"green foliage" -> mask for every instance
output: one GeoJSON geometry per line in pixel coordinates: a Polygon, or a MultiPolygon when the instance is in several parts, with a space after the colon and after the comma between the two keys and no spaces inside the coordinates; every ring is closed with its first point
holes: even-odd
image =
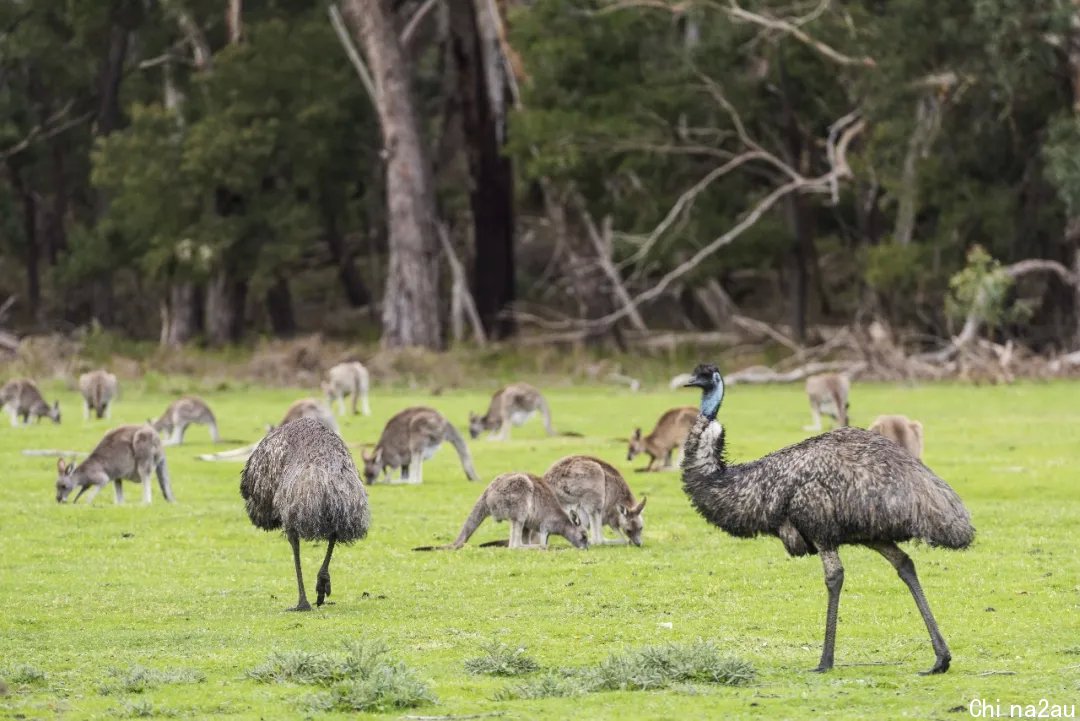
{"type": "Polygon", "coordinates": [[[119,706],[112,711],[118,718],[139,718],[162,717],[171,718],[180,715],[175,709],[161,706],[146,698],[141,698],[133,700],[122,700],[119,706]]]}
{"type": "Polygon", "coordinates": [[[1072,113],[1057,115],[1049,125],[1049,135],[1043,148],[1047,178],[1055,187],[1060,198],[1070,215],[1080,214],[1080,119],[1072,113]]]}
{"type": "Polygon", "coordinates": [[[464,666],[468,673],[478,675],[503,676],[515,676],[531,673],[539,670],[540,666],[534,659],[527,655],[525,648],[521,647],[514,648],[504,643],[493,640],[480,647],[485,654],[477,657],[466,659],[464,666]]]}
{"type": "Polygon", "coordinates": [[[968,253],[966,266],[952,277],[949,282],[950,292],[946,302],[946,309],[951,318],[960,321],[974,311],[981,321],[992,328],[1011,322],[1022,321],[1030,316],[1032,309],[1024,303],[1011,301],[1011,292],[1014,284],[1013,280],[1001,267],[1000,262],[993,258],[981,246],[975,245],[968,253]]]}
{"type": "Polygon", "coordinates": [[[0,677],[12,684],[23,685],[33,685],[42,684],[46,681],[47,677],[46,673],[37,667],[27,664],[16,664],[0,671],[0,677]]]}
{"type": "Polygon", "coordinates": [[[864,276],[869,286],[879,292],[890,293],[911,292],[917,285],[920,278],[925,272],[926,253],[921,246],[914,244],[903,244],[889,242],[865,249],[865,265],[864,276]]]}
{"type": "Polygon", "coordinates": [[[204,682],[206,678],[205,674],[197,669],[183,668],[160,670],[150,669],[137,664],[126,669],[110,669],[109,674],[110,679],[99,686],[98,691],[101,695],[126,694],[139,694],[163,685],[178,684],[196,684],[204,682]]]}

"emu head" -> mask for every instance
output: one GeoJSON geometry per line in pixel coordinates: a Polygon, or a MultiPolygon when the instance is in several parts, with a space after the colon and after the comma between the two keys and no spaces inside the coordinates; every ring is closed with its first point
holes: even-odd
{"type": "Polygon", "coordinates": [[[633,434],[630,438],[627,456],[627,460],[630,461],[637,455],[645,451],[642,440],[642,432],[641,428],[636,428],[633,434]]]}
{"type": "Polygon", "coordinates": [[[683,387],[698,387],[702,389],[701,413],[711,419],[715,418],[723,399],[724,393],[724,384],[721,373],[716,365],[710,364],[700,364],[694,370],[689,381],[683,387]]]}
{"type": "Polygon", "coordinates": [[[58,475],[56,483],[56,499],[59,504],[65,502],[68,496],[74,487],[73,471],[75,467],[75,463],[67,463],[62,457],[57,462],[57,467],[58,475]]]}
{"type": "Polygon", "coordinates": [[[469,411],[469,433],[471,438],[475,440],[480,436],[484,429],[484,417],[469,411]]]}
{"type": "Polygon", "coordinates": [[[636,505],[631,506],[619,505],[617,518],[618,530],[624,534],[634,546],[642,546],[642,535],[644,527],[642,512],[646,504],[647,498],[643,497],[636,505]]]}

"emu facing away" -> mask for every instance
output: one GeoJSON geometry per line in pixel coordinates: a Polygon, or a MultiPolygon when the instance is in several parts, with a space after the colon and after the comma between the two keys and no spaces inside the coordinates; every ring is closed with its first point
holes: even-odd
{"type": "Polygon", "coordinates": [[[252,452],[242,472],[240,489],[252,524],[264,530],[282,529],[292,546],[298,589],[298,604],[289,610],[311,611],[303,581],[300,556],[300,540],[325,539],[328,543],[325,558],[317,576],[317,605],[322,605],[331,592],[329,564],[336,543],[348,544],[365,536],[371,520],[367,497],[352,458],[340,437],[316,418],[303,418],[282,425],[267,434],[252,452]]]}
{"type": "Polygon", "coordinates": [[[833,667],[838,604],[845,574],[837,550],[844,544],[862,544],[886,557],[908,587],[928,629],[937,660],[927,674],[947,671],[952,656],[927,603],[911,558],[895,544],[918,538],[933,546],[960,549],[970,546],[975,534],[968,512],[957,495],[945,482],[897,444],[869,431],[845,426],[743,464],[729,465],[725,456],[725,430],[715,419],[724,396],[724,383],[715,365],[698,365],[687,385],[702,388],[701,414],[690,433],[683,458],[683,487],[698,512],[709,522],[740,538],[766,534],[779,537],[790,556],[818,553],[823,561],[828,600],[824,646],[817,671],[827,671],[833,667]]]}

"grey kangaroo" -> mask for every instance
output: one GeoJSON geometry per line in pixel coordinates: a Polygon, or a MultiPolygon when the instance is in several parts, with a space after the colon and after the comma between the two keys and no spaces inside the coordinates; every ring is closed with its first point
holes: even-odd
{"type": "Polygon", "coordinates": [[[497,476],[488,486],[477,501],[455,541],[441,548],[461,549],[488,516],[499,522],[506,520],[510,522],[509,548],[546,548],[550,534],[560,535],[578,549],[588,548],[588,536],[574,510],[567,512],[559,503],[553,490],[541,477],[525,472],[509,472],[497,476]]]}
{"type": "Polygon", "coordinates": [[[526,383],[515,383],[502,388],[493,395],[485,415],[469,414],[469,435],[476,440],[484,430],[492,432],[492,437],[502,440],[508,440],[511,426],[520,426],[538,411],[541,413],[546,431],[549,436],[555,433],[552,427],[550,410],[544,398],[536,388],[526,383]]]}
{"type": "Polygon", "coordinates": [[[603,535],[603,525],[610,526],[636,546],[641,546],[644,524],[642,513],[647,498],[637,502],[626,482],[618,471],[608,463],[593,457],[577,455],[564,458],[553,464],[544,475],[544,480],[553,488],[560,503],[565,508],[575,510],[582,518],[588,519],[591,545],[621,542],[606,540],[603,535]]]}
{"type": "Polygon", "coordinates": [[[41,418],[46,417],[58,425],[61,421],[61,415],[58,401],[54,401],[51,406],[45,401],[40,391],[34,382],[28,379],[16,379],[6,383],[0,390],[0,408],[6,407],[10,415],[12,426],[18,426],[20,417],[23,425],[27,425],[32,417],[39,422],[41,418]]]}
{"type": "Polygon", "coordinates": [[[924,448],[923,427],[921,423],[910,419],[902,415],[882,415],[877,418],[868,429],[894,441],[903,447],[916,458],[921,460],[924,448]]]}
{"type": "Polygon", "coordinates": [[[104,370],[99,369],[82,374],[78,380],[79,391],[83,397],[83,418],[88,420],[92,409],[97,419],[110,418],[111,404],[117,394],[118,384],[116,376],[104,370]]]}
{"type": "Polygon", "coordinates": [[[479,481],[469,451],[462,436],[443,416],[433,409],[425,407],[410,407],[399,412],[388,421],[372,454],[363,451],[365,481],[371,485],[381,472],[388,482],[391,469],[401,468],[400,483],[423,483],[422,464],[432,457],[443,441],[448,441],[455,447],[466,475],[470,481],[479,481]]]}
{"type": "Polygon", "coordinates": [[[344,362],[336,365],[329,369],[326,380],[322,382],[321,386],[327,396],[328,402],[332,405],[337,400],[340,415],[345,415],[345,396],[351,396],[351,408],[353,415],[357,414],[357,404],[359,399],[361,405],[363,416],[371,416],[368,398],[370,379],[367,369],[360,362],[344,362]]]}
{"type": "Polygon", "coordinates": [[[838,373],[826,373],[808,377],[806,381],[806,390],[811,407],[812,421],[811,425],[805,426],[803,430],[818,431],[822,430],[822,414],[830,417],[840,426],[848,426],[848,420],[850,382],[846,376],[838,373]]]}
{"type": "Polygon", "coordinates": [[[110,482],[114,482],[116,503],[124,503],[122,480],[128,480],[142,483],[142,501],[148,505],[151,501],[151,474],[156,473],[165,501],[174,502],[162,443],[157,433],[148,425],[125,425],[108,431],[89,456],[76,466],[59,459],[57,464],[56,501],[63,503],[75,487],[79,489],[72,502],[77,502],[82,495],[88,491],[87,503],[91,503],[102,488],[110,482]]]}
{"type": "Polygon", "coordinates": [[[209,406],[200,398],[192,396],[187,396],[174,401],[169,405],[161,417],[151,423],[155,431],[166,436],[165,445],[179,445],[183,443],[185,433],[189,425],[197,423],[208,425],[213,443],[218,443],[220,438],[215,416],[209,406]]]}

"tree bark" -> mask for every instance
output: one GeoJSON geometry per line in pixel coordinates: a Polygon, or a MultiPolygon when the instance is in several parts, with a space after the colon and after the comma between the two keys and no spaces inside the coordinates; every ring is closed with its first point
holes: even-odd
{"type": "Polygon", "coordinates": [[[246,285],[236,280],[224,270],[220,270],[210,280],[206,287],[205,318],[204,324],[207,342],[213,346],[222,346],[241,339],[243,327],[243,313],[246,296],[246,285]]]}
{"type": "Polygon", "coordinates": [[[294,334],[297,328],[293,309],[291,293],[287,279],[283,276],[278,276],[273,286],[268,289],[266,296],[266,305],[273,332],[279,336],[288,336],[294,334]]]}
{"type": "Polygon", "coordinates": [[[362,307],[371,303],[371,295],[358,270],[354,261],[354,253],[342,231],[333,201],[324,199],[328,189],[324,188],[322,192],[324,196],[322,211],[326,243],[332,259],[337,267],[338,277],[351,307],[362,307]]]}
{"type": "Polygon", "coordinates": [[[193,283],[189,281],[175,281],[168,288],[166,301],[161,306],[161,328],[160,345],[164,347],[179,347],[189,342],[195,333],[197,312],[196,303],[196,295],[193,283]]]}
{"type": "Polygon", "coordinates": [[[228,4],[226,14],[226,25],[229,45],[239,43],[243,35],[242,10],[243,3],[242,0],[228,0],[228,4]]]}
{"type": "Polygon", "coordinates": [[[23,213],[23,231],[25,239],[25,262],[27,282],[27,295],[28,305],[31,315],[36,321],[39,317],[41,296],[40,279],[39,208],[34,193],[25,183],[19,167],[9,159],[7,163],[9,176],[12,186],[21,201],[23,213]]]}
{"type": "Polygon", "coordinates": [[[429,162],[420,134],[410,92],[407,66],[399,41],[391,3],[387,0],[348,0],[346,7],[370,66],[376,87],[376,104],[381,126],[386,164],[386,190],[388,211],[389,259],[382,313],[384,347],[418,346],[437,349],[443,345],[438,286],[438,245],[435,207],[429,162]]]}
{"type": "Polygon", "coordinates": [[[488,39],[481,30],[479,14],[473,0],[452,0],[449,4],[452,47],[456,68],[468,162],[472,181],[470,199],[473,219],[475,251],[473,281],[473,294],[481,319],[488,334],[496,338],[510,336],[514,331],[514,321],[506,311],[515,298],[513,175],[512,164],[503,153],[506,83],[496,37],[488,39]]]}

